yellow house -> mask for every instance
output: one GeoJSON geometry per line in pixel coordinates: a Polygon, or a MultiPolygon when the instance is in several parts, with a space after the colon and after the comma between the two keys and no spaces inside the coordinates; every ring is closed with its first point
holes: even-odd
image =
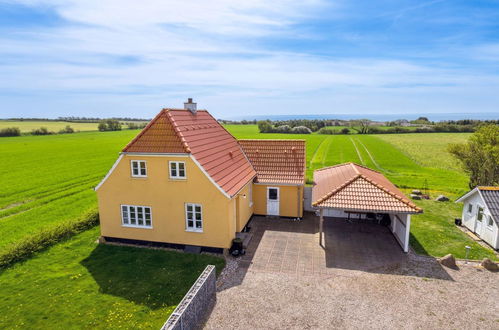
{"type": "Polygon", "coordinates": [[[301,217],[303,210],[303,190],[305,167],[305,142],[298,140],[255,140],[238,141],[229,133],[205,110],[196,110],[196,105],[190,98],[183,109],[164,109],[123,149],[113,167],[95,189],[97,193],[101,226],[101,236],[108,241],[153,242],[175,247],[196,246],[204,248],[228,249],[237,232],[242,231],[254,214],[290,217],[301,217]]]}

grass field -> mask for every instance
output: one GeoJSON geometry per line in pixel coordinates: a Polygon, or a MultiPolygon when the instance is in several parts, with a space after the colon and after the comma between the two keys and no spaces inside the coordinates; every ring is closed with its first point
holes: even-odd
{"type": "Polygon", "coordinates": [[[62,222],[78,217],[83,212],[96,206],[96,196],[92,189],[103,177],[116,159],[121,148],[139,132],[135,131],[103,132],[93,132],[64,135],[40,136],[25,136],[0,139],[0,252],[9,244],[13,244],[25,237],[50,228],[62,222]]]}
{"type": "Polygon", "coordinates": [[[472,133],[432,133],[430,134],[423,134],[377,135],[380,139],[393,145],[405,153],[419,164],[423,166],[461,171],[461,168],[458,162],[446,150],[448,144],[453,143],[464,143],[472,133]]]}
{"type": "Polygon", "coordinates": [[[75,131],[96,131],[99,129],[97,128],[98,124],[96,123],[80,123],[60,121],[18,121],[0,120],[0,129],[11,127],[18,127],[22,133],[28,133],[35,129],[42,127],[46,127],[49,131],[58,132],[62,129],[68,125],[72,127],[75,131]]]}
{"type": "Polygon", "coordinates": [[[0,328],[63,329],[159,329],[207,264],[214,264],[218,270],[223,269],[224,259],[212,256],[188,254],[167,251],[117,246],[99,245],[96,242],[100,229],[96,227],[55,246],[27,261],[0,272],[0,310],[0,328]]]}

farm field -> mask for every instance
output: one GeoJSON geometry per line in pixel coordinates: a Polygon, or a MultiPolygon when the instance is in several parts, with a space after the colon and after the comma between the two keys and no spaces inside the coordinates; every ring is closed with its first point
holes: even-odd
{"type": "Polygon", "coordinates": [[[205,255],[186,254],[169,251],[119,246],[99,245],[95,242],[99,234],[99,228],[95,227],[41,253],[27,261],[0,272],[0,310],[0,329],[7,325],[9,329],[21,328],[44,329],[71,329],[75,328],[96,329],[159,329],[163,324],[195,280],[208,264],[214,264],[219,272],[224,267],[223,258],[205,255]]]}
{"type": "Polygon", "coordinates": [[[35,129],[42,127],[46,127],[49,131],[53,131],[57,133],[60,130],[64,128],[68,125],[72,127],[75,131],[97,131],[98,123],[81,123],[61,121],[18,121],[0,120],[0,129],[11,127],[18,127],[22,133],[28,133],[35,129]]]}
{"type": "Polygon", "coordinates": [[[121,148],[139,132],[138,131],[98,132],[44,136],[28,136],[0,138],[0,251],[26,237],[52,228],[62,222],[68,221],[88,210],[96,207],[96,196],[92,189],[105,175],[116,159],[121,148]]]}
{"type": "Polygon", "coordinates": [[[453,157],[449,153],[445,152],[448,144],[453,143],[464,143],[472,133],[429,133],[427,134],[401,134],[393,135],[389,134],[383,135],[377,135],[380,139],[393,145],[403,152],[422,166],[433,167],[460,171],[461,169],[459,165],[453,157]]]}

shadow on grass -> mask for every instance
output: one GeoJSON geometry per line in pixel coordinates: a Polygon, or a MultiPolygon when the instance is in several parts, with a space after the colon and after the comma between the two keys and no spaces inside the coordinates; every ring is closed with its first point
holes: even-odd
{"type": "Polygon", "coordinates": [[[203,255],[197,255],[178,252],[121,246],[99,245],[92,252],[81,264],[87,269],[98,284],[102,293],[124,298],[137,304],[144,305],[152,309],[156,309],[178,304],[207,264],[213,264],[219,269],[223,268],[224,261],[220,258],[203,255]]]}
{"type": "Polygon", "coordinates": [[[410,236],[410,245],[417,254],[426,256],[430,256],[430,255],[427,251],[414,235],[413,235],[411,231],[410,236]]]}

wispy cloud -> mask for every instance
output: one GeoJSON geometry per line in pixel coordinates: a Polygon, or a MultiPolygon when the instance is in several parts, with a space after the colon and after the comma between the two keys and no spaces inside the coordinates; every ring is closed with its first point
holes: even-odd
{"type": "MultiPolygon", "coordinates": [[[[415,49],[404,50],[405,45],[391,45],[388,40],[378,47],[368,45],[372,30],[350,26],[348,2],[300,1],[279,0],[271,1],[118,1],[112,0],[90,1],[25,0],[4,2],[3,6],[39,13],[22,17],[39,17],[44,14],[59,18],[57,24],[25,25],[0,26],[0,76],[0,108],[3,116],[51,116],[81,114],[152,116],[162,105],[176,106],[187,96],[199,97],[201,104],[220,116],[234,115],[234,111],[263,113],[331,112],[340,107],[344,111],[395,111],[405,106],[406,111],[428,110],[441,111],[471,111],[470,106],[479,100],[482,111],[492,111],[498,104],[498,98],[490,99],[489,90],[499,87],[499,74],[466,65],[462,61],[481,61],[476,57],[466,54],[459,59],[444,50],[417,49],[428,56],[415,59],[415,49]],[[312,101],[330,106],[303,110],[312,101]],[[337,30],[342,30],[340,34],[356,36],[347,40],[335,37],[337,30]],[[320,24],[318,30],[309,28],[314,24],[320,24]]],[[[414,10],[423,10],[442,1],[431,1],[389,12],[387,24],[394,19],[401,21],[414,10]]],[[[480,53],[491,59],[497,54],[493,45],[484,46],[480,53]]],[[[366,19],[372,15],[367,11],[366,19]]]]}

